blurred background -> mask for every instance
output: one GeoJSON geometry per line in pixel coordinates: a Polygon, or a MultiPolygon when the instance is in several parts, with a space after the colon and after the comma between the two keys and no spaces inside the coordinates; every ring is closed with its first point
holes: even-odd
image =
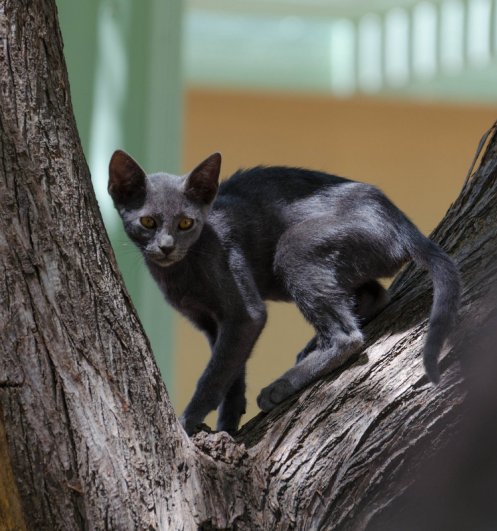
{"type": "MultiPolygon", "coordinates": [[[[99,204],[129,291],[141,317],[176,410],[180,413],[193,393],[194,386],[209,357],[207,341],[189,323],[169,309],[147,273],[140,256],[124,234],[106,191],[108,161],[115,148],[126,149],[149,172],[161,170],[184,174],[213,151],[222,152],[224,178],[238,168],[261,164],[282,164],[309,167],[376,184],[427,234],[434,228],[460,190],[480,138],[497,117],[497,0],[184,0],[84,0],[57,0],[74,109],[99,204]]],[[[295,356],[311,336],[312,331],[292,305],[269,303],[269,321],[248,364],[248,407],[245,422],[258,411],[254,400],[260,390],[294,363],[295,356]]]]}

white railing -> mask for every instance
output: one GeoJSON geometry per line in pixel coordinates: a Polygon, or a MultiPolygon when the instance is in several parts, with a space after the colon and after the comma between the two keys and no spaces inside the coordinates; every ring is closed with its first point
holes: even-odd
{"type": "Polygon", "coordinates": [[[290,91],[311,91],[347,95],[357,93],[389,93],[493,102],[497,101],[497,0],[383,0],[379,1],[313,0],[188,0],[185,22],[185,75],[187,84],[197,86],[238,87],[290,91]]]}
{"type": "Polygon", "coordinates": [[[330,36],[330,84],[333,92],[348,93],[356,91],[371,93],[388,88],[397,89],[419,79],[427,79],[446,73],[456,73],[466,68],[487,68],[497,54],[497,21],[496,12],[497,0],[447,0],[441,3],[419,2],[409,9],[393,8],[381,14],[368,13],[354,20],[343,18],[333,21],[330,36]]]}

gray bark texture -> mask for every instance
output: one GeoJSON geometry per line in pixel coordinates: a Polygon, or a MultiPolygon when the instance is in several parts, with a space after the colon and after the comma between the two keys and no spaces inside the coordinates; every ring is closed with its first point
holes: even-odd
{"type": "Polygon", "coordinates": [[[481,495],[473,505],[465,487],[473,477],[472,493],[483,484],[471,471],[491,469],[493,452],[470,441],[494,442],[495,392],[485,375],[495,374],[495,364],[482,362],[496,345],[484,331],[495,330],[497,305],[492,293],[497,267],[497,138],[493,135],[478,171],[468,181],[433,236],[460,266],[464,287],[461,319],[441,362],[443,372],[441,384],[434,388],[424,376],[421,354],[431,299],[431,285],[426,274],[409,266],[392,285],[392,303],[367,328],[368,344],[352,363],[266,414],[249,421],[234,439],[223,433],[201,432],[189,440],[177,421],[145,335],[124,287],[97,206],[72,111],[54,0],[0,0],[0,425],[1,464],[15,480],[8,493],[0,481],[0,529],[66,530],[321,529],[457,529],[465,516],[472,524],[494,500],[481,495]],[[7,496],[19,498],[22,516],[15,522],[15,504],[7,496]],[[486,370],[471,370],[475,356],[486,370]],[[467,503],[463,517],[459,515],[461,498],[467,503]]]}

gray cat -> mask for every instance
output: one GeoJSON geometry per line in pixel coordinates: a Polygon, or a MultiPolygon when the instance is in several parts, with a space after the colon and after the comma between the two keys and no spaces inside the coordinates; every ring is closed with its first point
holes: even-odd
{"type": "Polygon", "coordinates": [[[439,380],[438,355],[456,318],[460,295],[459,275],[453,261],[434,243],[427,239],[376,187],[319,172],[289,167],[258,167],[238,172],[219,186],[221,154],[213,154],[183,177],[162,173],[147,175],[131,157],[122,151],[115,151],[110,162],[108,189],[129,236],[140,250],[150,271],[169,303],[207,335],[212,351],[212,356],[181,419],[188,435],[195,431],[209,412],[219,407],[217,429],[234,433],[245,410],[245,364],[266,321],[265,300],[293,301],[315,329],[315,336],[298,355],[296,365],[260,392],[257,402],[262,411],[268,411],[315,380],[341,366],[363,343],[362,325],[376,314],[388,301],[387,293],[375,279],[392,276],[408,259],[429,270],[434,284],[433,304],[424,352],[424,362],[428,378],[435,383],[439,380]]]}

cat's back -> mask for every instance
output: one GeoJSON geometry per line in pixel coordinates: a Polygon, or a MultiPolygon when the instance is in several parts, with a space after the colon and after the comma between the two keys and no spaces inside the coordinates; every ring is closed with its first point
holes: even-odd
{"type": "Polygon", "coordinates": [[[372,186],[323,172],[299,168],[280,166],[259,166],[245,170],[240,170],[221,184],[214,209],[220,211],[236,225],[247,226],[248,230],[267,233],[269,239],[275,239],[290,226],[303,220],[324,215],[340,217],[346,212],[351,212],[363,204],[365,198],[371,196],[372,186]]]}
{"type": "Polygon", "coordinates": [[[253,168],[239,170],[220,185],[219,194],[220,198],[227,197],[261,205],[268,204],[274,204],[282,201],[290,203],[296,201],[328,191],[332,188],[351,182],[347,179],[322,172],[293,167],[279,166],[258,166],[253,168]]]}
{"type": "Polygon", "coordinates": [[[310,218],[323,215],[341,217],[343,208],[350,203],[355,189],[364,185],[350,180],[321,172],[291,167],[277,166],[273,167],[257,167],[246,170],[240,170],[221,184],[212,210],[209,215],[209,224],[225,252],[229,263],[234,263],[238,272],[248,266],[263,299],[288,300],[288,295],[280,279],[273,274],[274,255],[281,236],[292,226],[310,218]]]}

